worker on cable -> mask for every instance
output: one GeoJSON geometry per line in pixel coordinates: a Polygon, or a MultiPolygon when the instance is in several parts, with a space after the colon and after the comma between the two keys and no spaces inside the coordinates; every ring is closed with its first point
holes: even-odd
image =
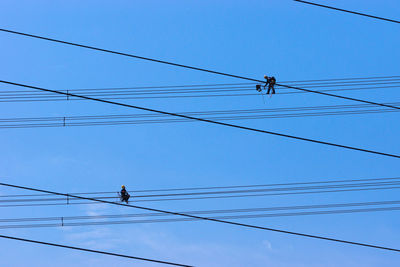
{"type": "MultiPolygon", "coordinates": [[[[266,90],[267,90],[267,94],[270,94],[272,97],[272,94],[275,94],[275,89],[274,87],[276,83],[276,81],[275,77],[269,77],[266,75],[263,77],[267,80],[266,81],[263,87],[265,91],[266,90]],[[268,85],[268,91],[266,88],[268,85]]],[[[256,90],[259,92],[262,92],[261,85],[257,84],[256,86],[256,90]]]]}
{"type": "Polygon", "coordinates": [[[120,196],[121,202],[124,201],[128,204],[128,199],[129,201],[130,196],[126,189],[124,185],[122,185],[122,188],[120,192],[120,196]]]}
{"type": "Polygon", "coordinates": [[[270,92],[272,97],[272,94],[275,94],[275,89],[274,87],[276,83],[276,81],[275,77],[271,76],[273,77],[268,77],[266,74],[264,77],[266,80],[266,84],[265,82],[264,89],[265,89],[268,84],[268,87],[267,94],[270,94],[270,92]]]}
{"type": "Polygon", "coordinates": [[[275,94],[275,89],[274,87],[276,83],[276,81],[275,77],[271,76],[273,77],[269,77],[269,82],[267,94],[269,94],[271,90],[271,95],[274,94],[275,94]]]}

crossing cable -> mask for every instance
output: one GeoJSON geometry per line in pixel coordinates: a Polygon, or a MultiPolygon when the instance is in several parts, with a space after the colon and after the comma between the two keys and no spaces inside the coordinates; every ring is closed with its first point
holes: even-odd
{"type": "Polygon", "coordinates": [[[205,122],[235,128],[257,132],[278,136],[310,142],[332,146],[353,150],[385,156],[397,158],[400,158],[400,155],[390,154],[366,149],[343,145],[328,142],[307,138],[301,137],[280,133],[242,126],[221,122],[211,120],[202,118],[195,117],[169,112],[143,107],[112,101],[90,97],[82,95],[72,94],[72,93],[54,90],[12,82],[0,80],[0,83],[3,83],[18,86],[34,89],[42,91],[65,95],[100,102],[121,106],[162,114],[167,115],[193,120],[205,122]]]}
{"type": "Polygon", "coordinates": [[[259,226],[242,223],[237,222],[211,218],[171,211],[162,210],[153,208],[139,206],[135,205],[119,203],[101,200],[85,197],[62,193],[22,186],[8,184],[6,183],[0,183],[1,186],[4,186],[33,191],[57,195],[65,196],[104,203],[109,204],[115,205],[135,208],[143,210],[156,212],[184,217],[189,218],[216,222],[250,228],[269,231],[286,234],[322,240],[335,242],[378,249],[396,252],[400,252],[400,249],[393,248],[358,242],[351,241],[334,238],[302,233],[279,229],[259,226]]]}
{"type": "Polygon", "coordinates": [[[65,245],[34,240],[28,239],[9,236],[4,235],[0,235],[0,238],[10,239],[20,241],[51,246],[65,248],[95,253],[113,256],[122,257],[126,258],[139,260],[146,261],[163,264],[178,266],[182,266],[189,267],[192,265],[187,265],[176,263],[145,258],[120,254],[109,252],[90,249],[84,248],[65,245]]]}
{"type": "MultiPolygon", "coordinates": [[[[220,72],[192,66],[175,63],[162,60],[145,57],[126,53],[105,49],[86,45],[64,41],[56,39],[25,33],[0,28],[0,31],[24,36],[39,39],[70,45],[78,47],[90,49],[113,54],[154,62],[179,67],[200,71],[224,76],[246,80],[261,83],[265,83],[265,79],[264,81],[237,75],[220,72]]],[[[364,100],[348,97],[333,94],[317,91],[276,83],[276,85],[284,87],[303,91],[313,93],[344,99],[354,101],[376,105],[385,107],[389,108],[400,109],[400,107],[364,100]]]]}
{"type": "Polygon", "coordinates": [[[335,7],[323,5],[321,4],[311,2],[300,0],[294,0],[294,1],[302,3],[326,8],[335,10],[349,13],[363,16],[386,21],[390,22],[399,23],[400,23],[400,21],[385,18],[371,15],[366,14],[353,11],[351,11],[335,7]]]}

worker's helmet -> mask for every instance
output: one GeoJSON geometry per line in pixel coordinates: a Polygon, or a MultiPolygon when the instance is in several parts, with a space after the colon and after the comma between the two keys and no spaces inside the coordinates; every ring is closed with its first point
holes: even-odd
{"type": "Polygon", "coordinates": [[[126,186],[122,185],[122,189],[125,189],[125,187],[126,186]]]}
{"type": "Polygon", "coordinates": [[[267,79],[267,81],[269,77],[266,75],[264,75],[264,79],[267,79]]]}

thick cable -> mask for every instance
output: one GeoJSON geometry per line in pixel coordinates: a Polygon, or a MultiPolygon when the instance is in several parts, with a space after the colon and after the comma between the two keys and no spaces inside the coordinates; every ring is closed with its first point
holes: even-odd
{"type": "Polygon", "coordinates": [[[186,267],[191,265],[186,265],[182,264],[169,262],[145,258],[133,256],[102,251],[84,248],[65,245],[34,240],[28,239],[9,236],[4,235],[0,235],[0,238],[2,238],[20,241],[51,246],[64,248],[76,250],[83,251],[100,254],[126,258],[145,261],[163,264],[178,266],[184,266],[186,267]]]}
{"type": "Polygon", "coordinates": [[[358,15],[372,18],[380,20],[388,21],[389,22],[400,23],[400,21],[386,18],[376,16],[358,12],[347,10],[335,7],[329,6],[311,2],[300,0],[294,0],[294,1],[307,4],[326,8],[344,12],[358,15]]]}

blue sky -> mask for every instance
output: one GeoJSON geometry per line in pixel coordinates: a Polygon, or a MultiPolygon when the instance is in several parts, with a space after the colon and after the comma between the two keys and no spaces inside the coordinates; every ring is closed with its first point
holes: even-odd
{"type": "MultiPolygon", "coordinates": [[[[111,1],[15,1],[3,0],[0,4],[2,28],[35,34],[261,79],[266,74],[274,75],[278,81],[399,75],[400,27],[395,24],[286,1],[111,1]]],[[[394,177],[398,174],[398,159],[363,153],[195,122],[178,124],[20,129],[0,129],[0,177],[5,182],[64,192],[113,191],[125,184],[128,190],[179,187],[231,185],[361,178],[394,177]]],[[[397,266],[400,257],[394,253],[206,222],[181,222],[164,224],[1,230],[5,234],[47,241],[203,266],[397,266]]],[[[153,63],[1,33],[1,79],[54,89],[220,83],[234,83],[240,80],[153,63]]],[[[397,154],[399,150],[398,134],[400,129],[396,112],[379,114],[242,121],[237,124],[397,154]]],[[[399,248],[398,211],[375,213],[253,219],[242,220],[247,223],[399,248]]],[[[192,111],[352,104],[347,101],[312,94],[278,95],[264,101],[259,97],[206,98],[199,99],[123,100],[128,103],[175,112],[192,111]]],[[[0,240],[0,257],[3,266],[78,266],[127,266],[133,263],[129,260],[21,243],[16,241],[0,240]]],[[[388,200],[397,200],[397,190],[387,190],[365,193],[341,193],[248,199],[196,201],[181,203],[145,203],[150,207],[179,210],[261,207],[306,204],[388,200]]],[[[137,111],[105,104],[79,101],[67,102],[0,103],[1,118],[18,117],[129,114],[137,111]]],[[[137,212],[127,208],[95,205],[82,207],[1,208],[1,218],[55,216],[137,212]]],[[[400,13],[398,0],[362,1],[335,1],[335,6],[395,19],[400,13]]],[[[382,90],[339,92],[343,95],[379,102],[396,102],[398,88],[382,90]]],[[[0,187],[0,194],[27,193],[0,187]]],[[[19,88],[1,85],[0,90],[15,90],[19,88]]],[[[141,262],[133,262],[138,266],[156,266],[141,262]]]]}

